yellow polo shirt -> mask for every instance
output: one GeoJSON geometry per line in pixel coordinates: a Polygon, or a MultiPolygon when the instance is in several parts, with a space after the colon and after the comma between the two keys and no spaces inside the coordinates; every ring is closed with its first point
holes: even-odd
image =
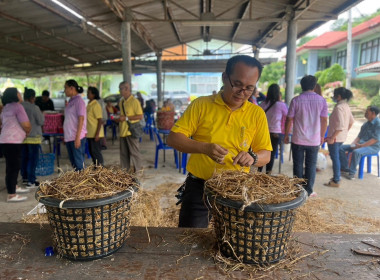
{"type": "Polygon", "coordinates": [[[220,94],[203,97],[199,97],[192,102],[179,120],[174,125],[171,131],[177,133],[181,133],[197,141],[217,144],[225,148],[229,151],[224,160],[225,165],[218,164],[205,154],[191,154],[187,167],[189,172],[198,177],[206,180],[210,178],[214,172],[220,169],[237,170],[241,170],[248,173],[250,169],[249,167],[241,167],[239,164],[233,165],[232,157],[234,157],[241,151],[248,151],[250,146],[255,153],[261,150],[272,150],[269,131],[266,116],[262,108],[247,101],[238,109],[233,112],[224,102],[220,94]]]}
{"type": "MultiPolygon", "coordinates": [[[[119,103],[120,113],[121,116],[127,116],[143,115],[143,111],[141,107],[141,105],[138,99],[137,99],[131,95],[126,101],[122,97],[119,103]]],[[[126,137],[131,135],[131,133],[129,130],[128,123],[125,121],[119,123],[120,137],[126,137]]],[[[140,120],[136,120],[132,121],[129,122],[133,123],[140,122],[138,121],[140,120]]]]}
{"type": "MultiPolygon", "coordinates": [[[[98,123],[98,119],[102,119],[102,110],[101,106],[97,100],[92,100],[87,106],[87,138],[95,138],[98,123]]],[[[102,126],[99,133],[99,137],[102,138],[104,137],[104,133],[103,124],[102,126]]]]}

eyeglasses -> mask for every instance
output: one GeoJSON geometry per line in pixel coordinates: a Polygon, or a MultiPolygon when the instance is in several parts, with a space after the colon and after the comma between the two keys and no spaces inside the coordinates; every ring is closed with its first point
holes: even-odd
{"type": "Polygon", "coordinates": [[[242,92],[247,95],[251,95],[255,90],[255,87],[251,88],[244,88],[236,86],[233,85],[231,81],[230,76],[228,76],[228,79],[229,81],[233,92],[238,93],[242,92]]]}

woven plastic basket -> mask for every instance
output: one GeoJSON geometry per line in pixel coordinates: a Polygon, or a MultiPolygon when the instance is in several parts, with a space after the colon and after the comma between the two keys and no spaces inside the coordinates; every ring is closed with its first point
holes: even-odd
{"type": "Polygon", "coordinates": [[[110,197],[92,200],[80,201],[68,201],[64,202],[50,197],[40,197],[40,193],[37,189],[36,195],[36,199],[40,202],[44,204],[47,210],[49,222],[53,230],[57,249],[60,255],[69,259],[78,260],[90,260],[102,258],[113,253],[121,248],[129,234],[129,210],[134,191],[127,190],[110,197]]]}
{"type": "Polygon", "coordinates": [[[279,204],[272,204],[264,205],[252,204],[242,210],[243,202],[235,201],[219,197],[214,194],[206,187],[205,193],[211,206],[215,224],[215,230],[218,241],[219,248],[223,255],[239,260],[245,263],[258,264],[268,264],[280,261],[286,255],[288,239],[291,233],[295,215],[295,210],[305,202],[307,196],[305,191],[302,189],[299,196],[292,201],[279,204]]]}
{"type": "Polygon", "coordinates": [[[36,176],[45,176],[50,175],[54,173],[54,168],[55,154],[53,153],[40,153],[39,155],[39,159],[37,165],[36,170],[35,172],[36,176]]]}

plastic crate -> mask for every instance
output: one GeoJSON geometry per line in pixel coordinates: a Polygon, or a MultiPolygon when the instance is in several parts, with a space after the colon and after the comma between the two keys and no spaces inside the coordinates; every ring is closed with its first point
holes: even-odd
{"type": "Polygon", "coordinates": [[[37,165],[36,170],[35,172],[36,176],[46,176],[50,175],[54,173],[54,168],[55,154],[53,153],[40,153],[39,155],[39,159],[37,165]]]}

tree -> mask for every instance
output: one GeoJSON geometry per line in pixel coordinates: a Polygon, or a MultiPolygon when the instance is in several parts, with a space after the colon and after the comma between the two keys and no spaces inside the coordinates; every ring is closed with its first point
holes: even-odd
{"type": "Polygon", "coordinates": [[[298,47],[303,45],[308,42],[317,37],[318,36],[306,36],[302,37],[297,45],[298,47]]]}
{"type": "MultiPolygon", "coordinates": [[[[346,31],[348,27],[348,20],[343,18],[336,20],[331,26],[331,30],[334,31],[346,31]]],[[[379,15],[380,15],[380,9],[377,10],[377,11],[369,15],[364,15],[360,17],[356,18],[354,18],[352,23],[352,27],[354,27],[379,15]]]]}
{"type": "Polygon", "coordinates": [[[261,78],[260,79],[261,83],[268,82],[268,84],[277,83],[279,83],[279,80],[284,76],[285,72],[285,62],[281,61],[277,62],[275,62],[265,66],[262,72],[261,78]]]}
{"type": "Polygon", "coordinates": [[[316,73],[318,75],[314,75],[317,77],[319,85],[323,86],[328,83],[333,82],[340,81],[344,81],[345,77],[345,73],[342,67],[338,64],[335,64],[330,67],[326,69],[321,72],[320,71],[316,73]]]}

